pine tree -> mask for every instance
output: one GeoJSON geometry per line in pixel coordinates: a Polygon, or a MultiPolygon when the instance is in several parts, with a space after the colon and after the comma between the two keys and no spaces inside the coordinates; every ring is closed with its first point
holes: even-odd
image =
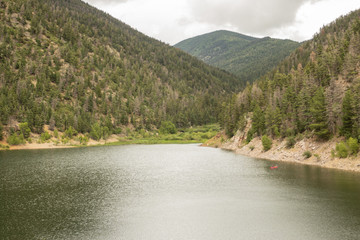
{"type": "Polygon", "coordinates": [[[312,123],[309,127],[314,130],[315,135],[317,135],[320,140],[325,140],[329,139],[330,135],[327,122],[326,102],[325,99],[324,91],[322,87],[320,87],[316,92],[313,98],[312,99],[312,103],[310,109],[313,119],[312,118],[312,123]]]}
{"type": "Polygon", "coordinates": [[[297,100],[298,104],[297,113],[297,120],[296,124],[297,126],[297,132],[301,133],[303,132],[309,127],[310,123],[310,115],[311,115],[310,111],[309,106],[311,103],[311,98],[307,90],[304,88],[298,95],[297,100]]]}
{"type": "Polygon", "coordinates": [[[226,107],[226,109],[223,122],[224,122],[225,130],[226,134],[230,137],[232,137],[237,129],[238,125],[239,115],[240,115],[238,109],[236,105],[236,102],[237,96],[234,94],[226,107]]]}
{"type": "Polygon", "coordinates": [[[353,119],[355,114],[354,115],[353,102],[353,96],[351,90],[348,90],[345,94],[345,96],[343,100],[342,109],[343,116],[342,117],[343,124],[341,130],[341,134],[345,136],[347,138],[351,137],[353,133],[353,127],[354,123],[353,119]]]}
{"type": "Polygon", "coordinates": [[[265,117],[263,112],[259,106],[257,105],[256,104],[254,111],[252,121],[252,127],[254,131],[255,132],[260,136],[264,133],[265,129],[265,117]]]}

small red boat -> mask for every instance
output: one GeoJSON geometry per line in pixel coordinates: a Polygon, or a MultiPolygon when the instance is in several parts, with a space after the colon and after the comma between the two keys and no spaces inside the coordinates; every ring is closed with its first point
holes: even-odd
{"type": "Polygon", "coordinates": [[[271,166],[270,169],[277,169],[278,167],[276,164],[275,166],[271,166]]]}

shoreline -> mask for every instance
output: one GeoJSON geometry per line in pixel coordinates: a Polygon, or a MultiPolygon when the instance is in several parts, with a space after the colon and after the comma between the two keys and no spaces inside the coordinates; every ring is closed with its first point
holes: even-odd
{"type": "Polygon", "coordinates": [[[0,148],[0,151],[27,150],[55,149],[78,148],[85,147],[108,146],[134,145],[139,144],[137,145],[147,144],[145,145],[164,144],[202,144],[201,142],[193,140],[171,140],[143,139],[127,140],[111,139],[113,140],[101,141],[97,141],[91,140],[87,145],[83,145],[74,142],[66,145],[56,144],[54,142],[40,143],[25,143],[27,144],[9,146],[9,148],[0,148]]]}
{"type": "Polygon", "coordinates": [[[220,139],[224,137],[224,134],[219,134],[214,138],[203,145],[203,146],[216,147],[226,150],[232,151],[236,154],[271,161],[295,163],[316,166],[332,169],[344,170],[344,171],[360,173],[360,156],[353,156],[346,158],[333,157],[332,154],[333,149],[335,149],[336,143],[340,141],[339,139],[333,139],[327,142],[317,142],[313,139],[304,139],[296,143],[293,148],[286,148],[286,140],[273,140],[272,148],[265,152],[263,148],[261,139],[258,137],[254,138],[250,143],[246,144],[244,136],[238,132],[235,136],[222,143],[220,139]],[[313,156],[307,158],[302,155],[306,151],[310,151],[313,156]]]}
{"type": "Polygon", "coordinates": [[[272,147],[269,151],[263,151],[262,143],[260,138],[255,138],[249,143],[245,145],[244,140],[239,133],[235,135],[235,136],[223,143],[219,140],[224,136],[219,134],[202,145],[201,143],[187,140],[167,140],[145,139],[123,140],[113,137],[104,142],[104,140],[98,141],[90,140],[87,145],[81,145],[77,142],[72,142],[66,145],[56,144],[55,142],[39,143],[27,143],[23,145],[10,146],[9,148],[1,148],[0,151],[25,150],[59,149],[85,147],[104,146],[114,146],[138,144],[189,144],[198,143],[202,146],[207,147],[214,147],[232,151],[236,154],[239,154],[244,156],[272,161],[295,163],[309,165],[360,173],[360,157],[351,157],[343,159],[331,156],[331,152],[335,147],[337,140],[327,142],[319,143],[310,139],[304,139],[296,143],[294,147],[290,149],[286,148],[286,140],[274,140],[272,147]],[[309,159],[303,156],[303,152],[308,150],[312,151],[312,155],[309,159]]]}

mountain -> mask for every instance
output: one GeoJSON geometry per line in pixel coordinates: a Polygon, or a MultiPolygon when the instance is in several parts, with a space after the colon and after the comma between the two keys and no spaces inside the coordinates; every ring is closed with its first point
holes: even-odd
{"type": "Polygon", "coordinates": [[[267,72],[271,70],[300,45],[299,43],[289,40],[285,40],[273,39],[268,37],[262,38],[256,38],[229,31],[220,30],[185,40],[175,45],[175,47],[179,48],[192,55],[213,66],[218,67],[234,74],[242,79],[242,80],[252,82],[267,72]]]}
{"type": "Polygon", "coordinates": [[[253,137],[266,135],[275,138],[288,138],[289,148],[297,141],[306,138],[313,138],[319,141],[327,141],[333,136],[348,140],[346,144],[339,145],[339,153],[343,150],[356,155],[359,149],[360,133],[360,9],[340,18],[327,26],[323,27],[313,39],[304,43],[287,58],[273,70],[233,97],[224,109],[222,123],[228,135],[233,135],[238,129],[246,132],[246,142],[250,142],[253,137]]]}
{"type": "Polygon", "coordinates": [[[53,130],[65,131],[71,129],[81,133],[87,133],[99,125],[113,132],[118,132],[125,128],[146,129],[157,129],[162,121],[172,121],[179,127],[203,124],[216,121],[220,108],[219,101],[236,89],[240,89],[243,84],[239,79],[224,71],[207,65],[201,61],[175,48],[148,37],[109,15],[79,0],[14,0],[0,0],[0,127],[10,134],[17,130],[20,123],[27,123],[31,131],[37,133],[42,133],[46,124],[53,130]]]}

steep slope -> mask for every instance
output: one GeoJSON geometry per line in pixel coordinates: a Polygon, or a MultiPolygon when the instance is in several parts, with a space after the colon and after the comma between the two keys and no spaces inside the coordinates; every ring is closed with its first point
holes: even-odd
{"type": "Polygon", "coordinates": [[[199,125],[216,121],[219,110],[218,100],[227,94],[241,87],[242,83],[235,77],[223,71],[209,66],[177,49],[145,36],[123,23],[79,0],[66,0],[62,1],[52,0],[0,0],[0,128],[2,122],[5,130],[12,131],[9,127],[17,127],[19,122],[27,122],[32,132],[41,133],[45,124],[50,125],[50,129],[57,129],[64,131],[70,128],[82,133],[88,132],[99,124],[113,132],[125,127],[152,129],[159,126],[162,120],[171,120],[178,126],[199,125]]]}
{"type": "Polygon", "coordinates": [[[360,9],[345,16],[341,17],[321,30],[312,40],[303,44],[274,70],[252,85],[247,86],[245,90],[234,96],[224,109],[223,125],[228,135],[233,135],[238,129],[245,134],[240,142],[244,144],[250,141],[253,137],[267,135],[273,138],[286,138],[286,144],[290,149],[296,142],[306,138],[311,138],[318,141],[327,141],[333,136],[338,136],[348,141],[336,147],[336,155],[342,157],[352,154],[356,155],[359,149],[358,142],[360,142],[360,9]]]}
{"type": "Polygon", "coordinates": [[[183,41],[175,45],[175,46],[213,66],[215,66],[230,72],[241,78],[242,80],[251,82],[268,72],[300,45],[299,43],[289,40],[284,40],[274,39],[267,37],[261,39],[248,36],[233,32],[221,30],[191,38],[183,41]]]}

